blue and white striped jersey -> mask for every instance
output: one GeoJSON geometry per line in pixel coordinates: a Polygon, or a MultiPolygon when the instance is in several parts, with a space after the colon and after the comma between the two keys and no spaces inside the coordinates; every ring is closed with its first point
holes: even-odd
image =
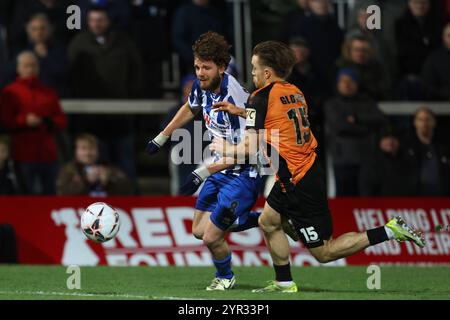
{"type": "MultiPolygon", "coordinates": [[[[230,74],[224,72],[224,76],[221,82],[220,88],[220,92],[216,94],[210,91],[201,89],[198,78],[194,83],[188,100],[189,104],[192,109],[202,108],[205,125],[208,130],[211,140],[215,137],[225,139],[231,143],[236,144],[240,142],[244,136],[245,132],[246,122],[244,118],[221,111],[216,112],[211,109],[212,105],[221,101],[227,101],[237,106],[245,109],[245,105],[247,102],[249,95],[248,91],[240,85],[238,81],[230,74]]],[[[232,171],[237,173],[250,166],[241,166],[237,165],[232,171]]],[[[217,154],[215,161],[219,159],[217,154]]]]}

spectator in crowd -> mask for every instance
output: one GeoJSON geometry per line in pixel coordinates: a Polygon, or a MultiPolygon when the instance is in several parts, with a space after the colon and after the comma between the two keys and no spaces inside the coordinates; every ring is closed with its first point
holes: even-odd
{"type": "MultiPolygon", "coordinates": [[[[68,48],[68,54],[72,78],[72,93],[77,98],[130,99],[139,97],[141,93],[143,74],[143,66],[141,58],[136,46],[127,35],[112,28],[106,8],[93,6],[88,13],[88,29],[74,37],[68,48]]],[[[133,115],[123,115],[93,116],[80,115],[72,118],[73,125],[71,129],[72,133],[91,132],[99,138],[100,157],[101,161],[111,162],[115,161],[124,172],[134,181],[136,177],[134,119],[133,115]]]]}
{"type": "Polygon", "coordinates": [[[443,31],[443,46],[432,52],[426,60],[422,72],[422,76],[426,89],[428,99],[433,100],[450,101],[450,23],[447,23],[443,31]]]}
{"type": "Polygon", "coordinates": [[[221,12],[211,5],[209,0],[192,0],[192,3],[184,5],[178,8],[173,17],[172,24],[172,44],[174,49],[180,56],[183,67],[182,73],[192,72],[192,63],[193,59],[192,48],[193,43],[197,40],[200,35],[208,31],[213,31],[223,35],[227,38],[231,38],[227,35],[226,18],[223,12],[221,12]]]}
{"type": "Polygon", "coordinates": [[[38,78],[39,74],[39,66],[38,61],[34,53],[27,51],[17,55],[17,70],[18,76],[17,80],[3,89],[0,96],[0,107],[1,119],[5,128],[10,131],[12,138],[12,158],[17,164],[25,185],[25,192],[30,193],[39,193],[35,186],[36,179],[43,194],[54,194],[54,185],[58,167],[58,159],[55,135],[65,128],[67,124],[67,120],[61,108],[56,92],[42,83],[38,78]]]}
{"type": "Polygon", "coordinates": [[[367,162],[363,163],[360,178],[360,195],[372,197],[375,196],[387,197],[396,196],[417,196],[416,179],[413,173],[414,169],[410,156],[402,143],[400,135],[393,127],[386,127],[382,132],[381,137],[379,141],[378,148],[374,156],[370,158],[367,162]]]}
{"type": "Polygon", "coordinates": [[[360,80],[359,87],[359,92],[369,95],[373,99],[378,101],[384,99],[387,95],[388,83],[384,68],[376,58],[375,52],[370,41],[366,36],[360,35],[355,35],[344,43],[342,56],[336,61],[336,70],[339,70],[343,68],[350,68],[356,71],[360,80]]]}
{"type": "MultiPolygon", "coordinates": [[[[349,22],[348,20],[349,32],[346,38],[353,36],[352,32],[360,29],[361,19],[363,16],[362,12],[366,12],[368,7],[372,5],[379,6],[381,15],[380,18],[381,25],[379,30],[372,30],[370,31],[380,42],[379,48],[381,50],[383,62],[386,66],[392,79],[397,77],[398,73],[397,66],[397,52],[396,54],[397,46],[395,35],[395,23],[404,13],[407,7],[407,1],[403,0],[391,0],[387,1],[383,0],[360,0],[355,1],[355,5],[349,14],[349,22]]],[[[378,49],[376,45],[374,48],[378,49]]]]}
{"type": "Polygon", "coordinates": [[[22,181],[18,172],[16,166],[14,162],[10,157],[10,153],[9,146],[5,139],[1,138],[0,141],[0,195],[11,195],[20,194],[23,192],[23,188],[22,181]]]}
{"type": "Polygon", "coordinates": [[[75,35],[68,48],[68,55],[72,77],[72,90],[75,97],[80,98],[115,98],[126,99],[140,97],[142,85],[142,61],[136,46],[126,34],[112,28],[107,11],[104,7],[91,7],[88,13],[88,30],[75,35]]]}
{"type": "Polygon", "coordinates": [[[413,163],[413,169],[411,173],[416,175],[417,195],[422,196],[450,196],[450,154],[448,148],[436,141],[435,133],[436,125],[436,118],[433,112],[428,107],[422,107],[415,113],[414,120],[414,125],[415,131],[407,145],[407,151],[413,163]]]}
{"type": "Polygon", "coordinates": [[[400,82],[398,90],[397,97],[401,99],[416,100],[420,100],[424,98],[424,93],[420,79],[420,75],[424,61],[431,51],[439,46],[442,29],[442,22],[434,16],[430,10],[430,0],[408,0],[408,8],[402,17],[397,20],[395,24],[395,32],[397,48],[397,58],[400,74],[400,82]]]}
{"type": "Polygon", "coordinates": [[[322,85],[322,91],[330,94],[332,86],[329,79],[330,71],[339,55],[343,39],[343,32],[339,27],[336,20],[332,14],[331,9],[331,5],[329,0],[308,0],[310,11],[297,20],[293,20],[282,40],[287,43],[293,38],[298,37],[302,37],[310,44],[311,54],[311,63],[314,71],[322,85]]]}
{"type": "MultiPolygon", "coordinates": [[[[374,58],[381,62],[389,62],[390,59],[391,58],[390,51],[381,31],[381,29],[368,29],[368,21],[369,15],[367,12],[367,7],[360,7],[356,12],[356,18],[355,23],[351,26],[349,28],[345,35],[345,40],[347,41],[357,36],[362,36],[366,38],[370,43],[371,48],[373,48],[374,52],[374,58]]],[[[387,63],[387,65],[392,65],[389,63],[387,63]]]]}
{"type": "Polygon", "coordinates": [[[128,31],[130,26],[131,14],[131,5],[135,5],[137,3],[144,2],[144,0],[135,1],[123,0],[77,0],[76,3],[80,8],[81,14],[81,23],[83,27],[86,26],[87,14],[89,10],[92,6],[104,7],[107,11],[113,25],[119,29],[124,31],[128,31]]]}
{"type": "Polygon", "coordinates": [[[42,13],[47,16],[54,27],[54,38],[59,43],[67,43],[67,42],[71,35],[71,31],[66,26],[67,15],[66,10],[74,2],[67,0],[27,0],[25,1],[15,1],[15,5],[12,19],[10,36],[11,40],[11,47],[14,53],[18,51],[25,46],[27,42],[26,29],[26,25],[32,16],[38,13],[42,13]]]}
{"type": "Polygon", "coordinates": [[[358,196],[359,175],[361,167],[373,153],[375,148],[375,141],[379,127],[385,122],[384,116],[378,108],[375,102],[369,97],[358,92],[359,88],[359,82],[358,77],[355,71],[351,69],[343,69],[338,72],[337,79],[337,95],[326,103],[324,110],[325,114],[327,140],[332,158],[336,183],[337,196],[358,196]]]}
{"type": "Polygon", "coordinates": [[[39,13],[32,16],[27,24],[26,29],[29,44],[26,47],[27,50],[34,51],[39,61],[39,68],[40,72],[39,77],[42,82],[56,90],[61,98],[65,98],[69,96],[68,81],[67,77],[68,65],[65,49],[62,44],[55,43],[52,39],[53,27],[45,14],[39,13]]]}
{"type": "Polygon", "coordinates": [[[95,136],[88,134],[80,134],[75,141],[75,159],[64,166],[59,172],[56,185],[58,195],[83,195],[98,196],[121,195],[131,195],[133,190],[131,182],[122,171],[113,166],[102,164],[98,162],[98,142],[95,136]]]}

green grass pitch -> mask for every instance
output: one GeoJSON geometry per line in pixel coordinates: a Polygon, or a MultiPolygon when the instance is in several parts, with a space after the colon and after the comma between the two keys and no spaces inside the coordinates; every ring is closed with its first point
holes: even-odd
{"type": "Polygon", "coordinates": [[[66,273],[66,267],[54,266],[30,266],[2,265],[0,269],[0,300],[11,299],[99,299],[103,300],[116,299],[217,299],[221,300],[242,299],[286,300],[295,299],[305,300],[312,299],[384,299],[388,300],[403,299],[450,299],[450,267],[381,267],[381,290],[371,290],[367,289],[367,280],[370,275],[366,271],[366,267],[309,267],[292,269],[293,277],[301,289],[297,294],[283,294],[279,293],[265,294],[252,293],[251,290],[265,285],[267,280],[273,279],[273,270],[268,267],[235,267],[234,271],[237,279],[235,289],[225,292],[208,292],[204,289],[210,282],[214,273],[214,268],[203,267],[81,267],[81,289],[68,290],[66,281],[71,274],[66,273]]]}

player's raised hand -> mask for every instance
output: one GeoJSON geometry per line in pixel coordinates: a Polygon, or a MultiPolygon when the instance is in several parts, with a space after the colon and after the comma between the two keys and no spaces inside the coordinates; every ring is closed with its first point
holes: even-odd
{"type": "Polygon", "coordinates": [[[210,176],[211,174],[207,168],[203,166],[191,172],[187,178],[184,183],[180,188],[180,194],[183,195],[191,195],[195,193],[206,178],[210,176]]]}
{"type": "Polygon", "coordinates": [[[216,112],[221,111],[227,112],[231,114],[243,117],[246,117],[246,113],[244,108],[240,108],[229,102],[225,101],[221,101],[211,106],[215,113],[216,112]]]}
{"type": "Polygon", "coordinates": [[[152,155],[158,152],[162,146],[166,143],[170,136],[168,136],[164,135],[162,132],[152,140],[149,141],[146,148],[146,152],[150,155],[152,155]]]}

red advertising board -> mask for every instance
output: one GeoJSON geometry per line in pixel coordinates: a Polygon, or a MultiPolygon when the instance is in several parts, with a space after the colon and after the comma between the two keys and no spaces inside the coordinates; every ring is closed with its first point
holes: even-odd
{"type": "MultiPolygon", "coordinates": [[[[139,265],[162,266],[174,265],[181,266],[198,266],[211,265],[209,252],[200,241],[192,237],[191,230],[195,199],[190,197],[114,197],[97,199],[86,197],[0,197],[0,224],[7,223],[12,224],[17,235],[19,259],[21,263],[31,264],[96,265],[128,266],[139,265]],[[121,228],[116,238],[103,244],[97,244],[87,240],[79,228],[79,218],[85,207],[96,201],[108,202],[118,210],[121,218],[121,228]]],[[[385,224],[392,216],[401,215],[407,221],[425,232],[427,244],[425,248],[420,248],[411,243],[399,243],[392,241],[368,248],[362,252],[326,265],[409,264],[450,264],[450,234],[448,230],[450,223],[450,199],[333,199],[329,201],[334,223],[334,238],[346,232],[362,231],[385,224]],[[437,226],[443,229],[436,231],[437,226]]],[[[270,264],[271,260],[259,228],[255,228],[244,232],[232,233],[227,237],[233,253],[233,265],[253,266],[270,264]]],[[[291,264],[299,266],[320,265],[300,243],[291,242],[291,264]]],[[[263,206],[265,200],[261,199],[258,203],[259,207],[263,206]]]]}
{"type": "Polygon", "coordinates": [[[370,247],[363,252],[346,258],[347,264],[353,265],[370,264],[450,264],[450,235],[449,231],[450,219],[450,198],[405,198],[401,199],[395,198],[372,199],[364,198],[335,199],[328,201],[333,214],[334,236],[353,231],[362,231],[383,225],[388,222],[391,218],[399,215],[403,217],[407,223],[416,227],[425,233],[426,246],[422,249],[410,242],[400,243],[393,241],[385,242],[376,246],[370,247]]]}

